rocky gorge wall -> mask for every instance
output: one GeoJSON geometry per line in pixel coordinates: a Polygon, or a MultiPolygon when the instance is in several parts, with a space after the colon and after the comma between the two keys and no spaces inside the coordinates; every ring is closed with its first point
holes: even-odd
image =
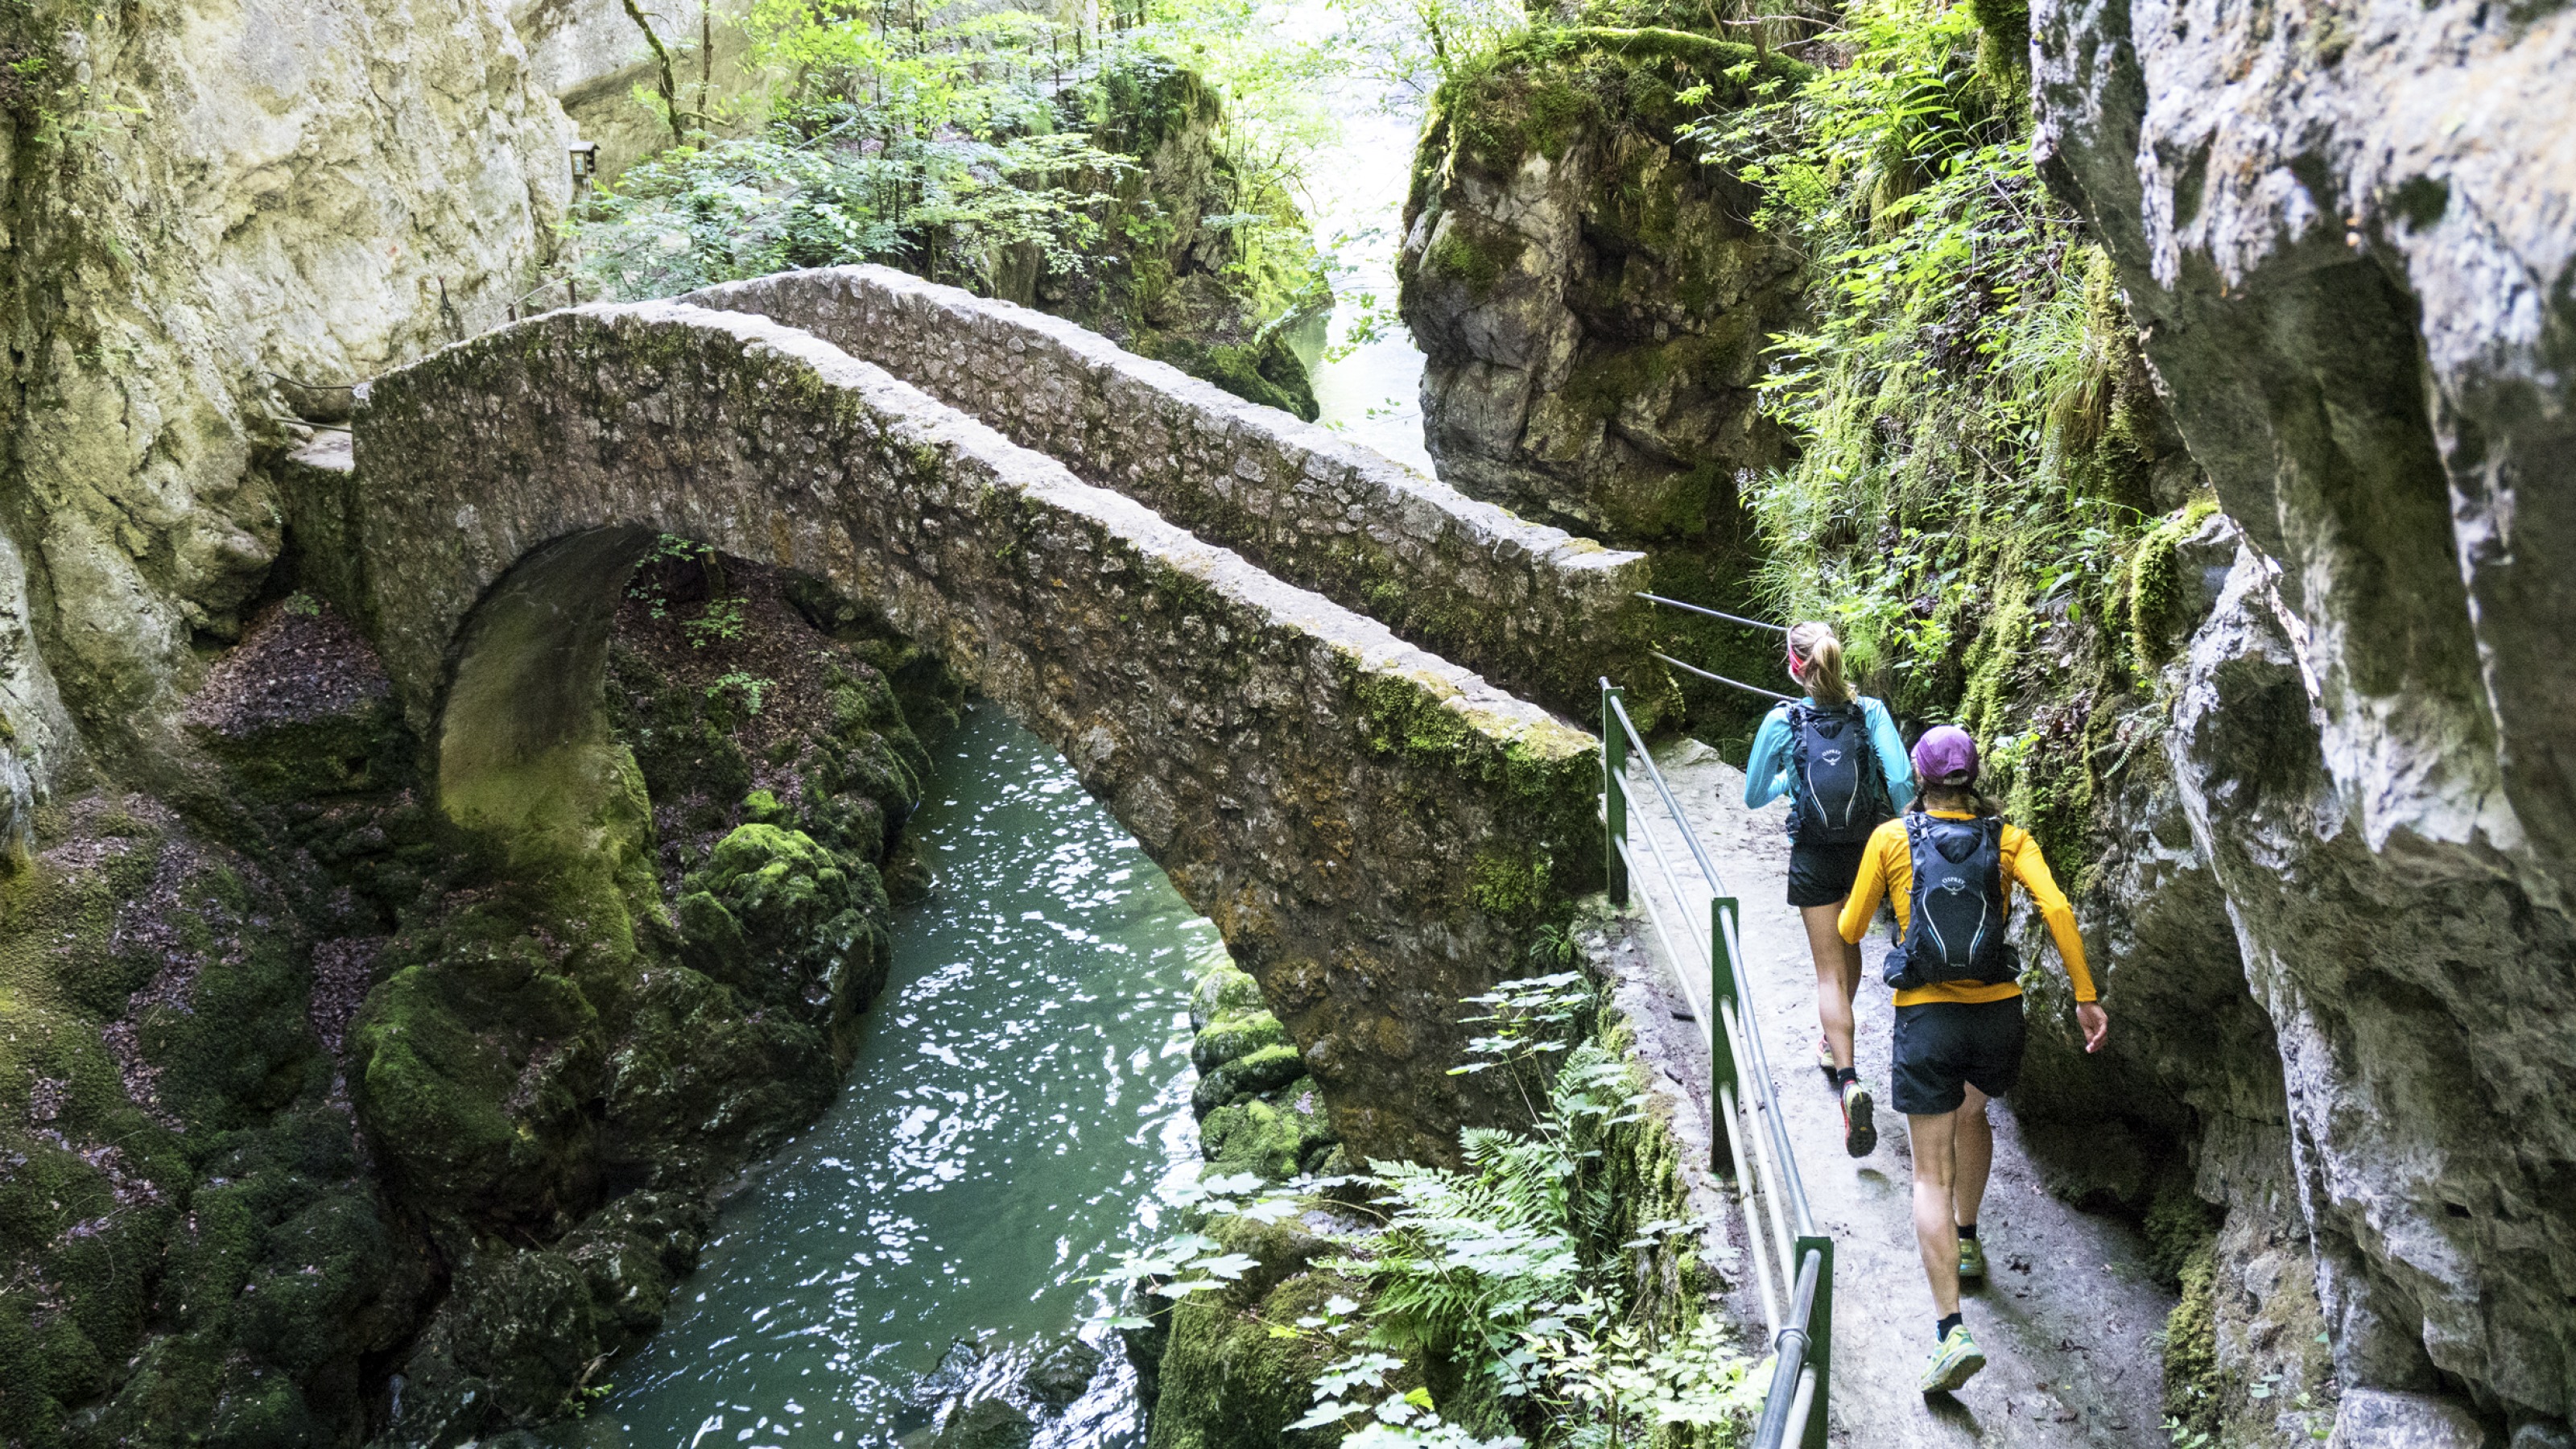
{"type": "Polygon", "coordinates": [[[382,909],[441,874],[426,820],[399,795],[412,744],[386,714],[382,675],[344,620],[279,610],[282,511],[275,469],[315,419],[346,420],[349,382],[498,320],[548,253],[570,189],[563,124],[498,6],[330,0],[317,5],[16,6],[0,22],[5,324],[12,342],[0,396],[0,923],[0,1437],[12,1443],[280,1443],[364,1427],[369,1394],[437,1276],[419,1241],[382,1216],[339,1070],[382,909]]]}
{"type": "MultiPolygon", "coordinates": [[[[1777,82],[1803,73],[1799,64],[1605,3],[1583,9],[1590,24],[1537,33],[1445,84],[1434,100],[1416,154],[1398,267],[1403,317],[1426,357],[1422,385],[1427,444],[1445,481],[1467,493],[1619,547],[1646,550],[1655,591],[1720,608],[1742,608],[1751,526],[1737,499],[1737,476],[1786,457],[1786,437],[1755,405],[1768,338],[1799,316],[1801,272],[1795,248],[1749,223],[1759,196],[1681,134],[1712,102],[1675,99],[1686,90],[1731,105],[1754,79],[1777,82]]],[[[1667,646],[1722,672],[1767,679],[1771,654],[1742,635],[1663,612],[1650,626],[1667,646]]],[[[1684,696],[1704,729],[1745,713],[1737,696],[1683,679],[1684,696]]]]}
{"type": "Polygon", "coordinates": [[[2031,57],[2050,179],[2080,205],[2110,252],[2181,431],[2250,545],[2211,620],[2193,640],[2168,751],[2194,845],[2223,891],[2251,991],[2275,1030],[2285,1079],[2289,1157],[2348,1402],[2355,1390],[2447,1390],[2539,1435],[2576,1406],[2576,1221],[2565,1205],[2576,1127],[2553,1066],[2570,1058],[2569,777],[2565,486],[2576,461],[2569,364],[2576,232],[2567,225],[2576,19],[2561,11],[2463,6],[2284,12],[2113,3],[2034,6],[2031,57]]]}
{"type": "Polygon", "coordinates": [[[423,6],[392,0],[332,0],[315,6],[21,6],[4,24],[12,77],[6,101],[10,364],[4,401],[9,431],[9,593],[25,593],[11,726],[40,783],[90,752],[164,754],[177,701],[198,674],[194,648],[231,639],[281,544],[274,485],[264,466],[292,440],[281,419],[346,412],[345,386],[400,358],[495,322],[546,253],[571,188],[561,115],[530,79],[525,51],[497,5],[423,6]]]}
{"type": "Polygon", "coordinates": [[[1637,592],[1649,583],[1642,560],[1478,502],[1271,408],[1253,406],[1069,323],[876,266],[781,274],[689,295],[693,305],[767,316],[826,340],[988,423],[1022,446],[1054,456],[1092,483],[1126,495],[1211,543],[1243,552],[1254,564],[1384,622],[1400,636],[1577,719],[1597,708],[1597,675],[1654,679],[1637,592]]]}
{"type": "MultiPolygon", "coordinates": [[[[2569,954],[2562,495],[2576,452],[2570,445],[2570,23],[2553,7],[2243,7],[2104,2],[1970,7],[1985,34],[1933,76],[1953,100],[1993,88],[1996,133],[2033,132],[2051,197],[2082,215],[2054,245],[2069,269],[2102,248],[2081,357],[2099,371],[2033,427],[2059,458],[2099,454],[2063,484],[2140,510],[2100,591],[2065,586],[2074,539],[2018,543],[2009,521],[1977,517],[1978,463],[1948,456],[1989,414],[1906,401],[1927,386],[1863,368],[1850,379],[1849,485],[1801,518],[1828,564],[1956,543],[1864,630],[1927,641],[1915,674],[1874,683],[1979,728],[2075,896],[2117,1026],[2102,1058],[2040,1029],[2021,1118],[2069,1193],[2138,1213],[2185,1290],[2170,1336],[2168,1409],[2220,1442],[2291,1443],[2340,1422],[2340,1442],[2563,1443],[2570,1404],[2569,1127],[2562,1075],[2569,954]],[[1887,480],[1937,459],[1914,496],[1887,480]]],[[[1528,375],[1598,329],[1521,325],[1570,311],[1594,264],[1577,250],[1540,247],[1528,222],[1581,210],[1556,197],[1577,161],[1627,144],[1611,110],[1502,108],[1505,168],[1479,174],[1446,112],[1428,127],[1407,246],[1408,316],[1434,360],[1424,393],[1444,475],[1473,492],[1534,488],[1557,510],[1584,509],[1589,482],[1537,467],[1528,375]]],[[[1941,390],[1993,292],[1985,278],[1901,325],[1941,390]]],[[[1579,42],[1512,49],[1474,84],[1505,101],[1583,85],[1579,42]]],[[[1929,181],[1862,167],[1848,206],[1866,222],[1929,181]]]]}

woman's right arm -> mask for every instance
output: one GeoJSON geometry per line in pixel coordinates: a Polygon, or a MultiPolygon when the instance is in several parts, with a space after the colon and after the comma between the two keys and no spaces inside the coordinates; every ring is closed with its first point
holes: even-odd
{"type": "Polygon", "coordinates": [[[1786,757],[1789,734],[1786,706],[1777,706],[1766,716],[1753,741],[1746,765],[1743,800],[1746,808],[1761,809],[1786,792],[1788,785],[1786,757]]]}

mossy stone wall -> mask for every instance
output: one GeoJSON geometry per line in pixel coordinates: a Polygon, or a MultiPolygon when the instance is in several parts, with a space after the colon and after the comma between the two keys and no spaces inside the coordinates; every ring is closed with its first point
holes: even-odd
{"type": "MultiPolygon", "coordinates": [[[[1319,596],[1290,587],[805,334],[755,317],[662,304],[549,314],[381,379],[358,417],[353,534],[372,622],[405,709],[427,727],[448,684],[480,668],[472,653],[448,663],[478,604],[541,544],[638,528],[703,539],[731,554],[811,574],[876,607],[1060,748],[1257,977],[1328,1097],[1341,1138],[1364,1154],[1445,1156],[1459,1122],[1492,1112],[1445,1073],[1464,1037],[1447,1005],[1523,969],[1531,934],[1552,908],[1595,884],[1592,740],[1319,596]],[[1497,912],[1478,904],[1476,862],[1500,841],[1526,879],[1497,912]]],[[[468,715],[449,714],[438,735],[442,761],[489,748],[468,715]]]]}
{"type": "Polygon", "coordinates": [[[1652,667],[1639,590],[1648,587],[1644,560],[1478,501],[1279,411],[1251,405],[1064,321],[878,267],[845,267],[784,274],[710,289],[685,299],[708,308],[750,312],[807,330],[985,422],[1021,445],[1055,457],[1083,479],[1134,498],[1213,545],[1239,550],[1257,566],[1383,622],[1401,637],[1580,720],[1594,714],[1600,673],[1642,678],[1652,667]]]}

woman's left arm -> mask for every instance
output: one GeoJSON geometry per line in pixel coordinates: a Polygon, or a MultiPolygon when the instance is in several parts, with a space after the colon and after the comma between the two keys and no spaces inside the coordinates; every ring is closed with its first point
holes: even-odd
{"type": "Polygon", "coordinates": [[[1909,754],[1888,710],[1877,699],[1863,699],[1863,710],[1873,752],[1877,756],[1887,787],[1890,804],[1901,813],[1916,794],[1914,775],[1909,754]]]}

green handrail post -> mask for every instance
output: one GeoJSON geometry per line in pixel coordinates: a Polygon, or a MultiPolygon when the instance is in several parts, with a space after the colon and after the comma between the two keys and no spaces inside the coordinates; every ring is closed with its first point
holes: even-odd
{"type": "Polygon", "coordinates": [[[1806,1328],[1809,1344],[1807,1356],[1816,1376],[1814,1397],[1802,1441],[1802,1449],[1827,1449],[1826,1433],[1831,1372],[1834,1243],[1831,1237],[1820,1234],[1797,1238],[1796,1248],[1801,1259],[1811,1250],[1821,1255],[1816,1290],[1806,1328]]]}
{"type": "Polygon", "coordinates": [[[1739,920],[1737,898],[1712,897],[1711,910],[1709,1009],[1713,1018],[1709,1024],[1712,1055],[1710,1119],[1720,1127],[1712,1136],[1712,1172],[1730,1177],[1733,1163],[1732,1142],[1738,1123],[1724,1111],[1718,1091],[1721,1084],[1735,1084],[1740,1103],[1745,1093],[1726,1028],[1726,1007],[1736,1007],[1740,1016],[1728,927],[1739,920]]]}
{"type": "Polygon", "coordinates": [[[1623,906],[1629,903],[1629,879],[1620,847],[1626,836],[1626,799],[1623,788],[1627,761],[1626,731],[1619,716],[1623,691],[1602,678],[1601,729],[1604,777],[1605,859],[1608,897],[1612,903],[1623,906]]]}

